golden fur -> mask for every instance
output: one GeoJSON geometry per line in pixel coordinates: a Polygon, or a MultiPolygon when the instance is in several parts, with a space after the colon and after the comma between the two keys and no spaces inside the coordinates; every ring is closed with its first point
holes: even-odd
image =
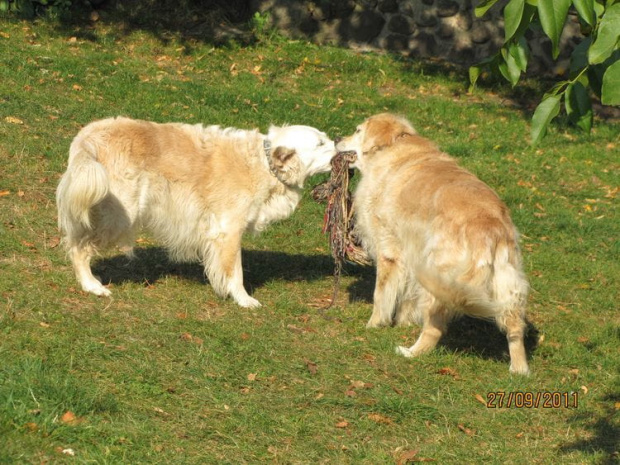
{"type": "Polygon", "coordinates": [[[137,230],[144,227],[166,246],[173,260],[200,261],[216,293],[222,296],[230,296],[242,307],[260,306],[244,289],[241,261],[241,237],[245,231],[260,231],[273,221],[288,217],[294,210],[301,197],[304,180],[312,174],[329,171],[331,158],[335,155],[334,143],[322,132],[307,126],[271,127],[266,137],[257,131],[175,123],[161,124],[119,117],[93,122],[80,131],[73,141],[70,150],[68,167],[57,188],[59,226],[78,280],[84,290],[98,295],[109,296],[111,291],[92,275],[89,262],[97,250],[117,245],[132,246],[137,230]]]}
{"type": "Polygon", "coordinates": [[[411,348],[399,347],[399,352],[409,357],[433,350],[452,317],[462,314],[493,319],[507,333],[512,373],[528,374],[528,367],[523,341],[528,283],[523,273],[517,232],[510,218],[508,209],[493,190],[469,172],[458,166],[454,159],[442,152],[430,141],[418,135],[407,120],[390,114],[380,114],[367,119],[352,136],[343,139],[336,144],[338,151],[355,150],[358,158],[355,165],[363,174],[354,196],[357,230],[367,251],[375,260],[377,271],[373,311],[367,327],[416,322],[423,324],[422,334],[411,348]]]}

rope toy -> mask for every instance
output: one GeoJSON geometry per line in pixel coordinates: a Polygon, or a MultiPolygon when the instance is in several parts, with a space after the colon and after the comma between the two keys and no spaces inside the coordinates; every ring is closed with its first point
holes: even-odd
{"type": "Polygon", "coordinates": [[[355,235],[354,226],[353,206],[349,184],[350,177],[354,174],[348,165],[356,160],[355,151],[345,151],[337,154],[331,161],[332,169],[330,179],[314,188],[311,194],[314,200],[318,202],[327,202],[324,219],[323,234],[328,233],[331,252],[335,262],[334,277],[334,288],[330,304],[325,309],[331,308],[335,303],[338,293],[340,278],[343,266],[346,261],[362,265],[370,265],[371,261],[361,246],[359,238],[355,235]]]}

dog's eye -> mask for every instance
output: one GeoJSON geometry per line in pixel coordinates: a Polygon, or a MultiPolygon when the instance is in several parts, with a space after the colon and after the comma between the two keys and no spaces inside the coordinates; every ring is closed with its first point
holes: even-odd
{"type": "Polygon", "coordinates": [[[356,128],[355,134],[356,132],[356,134],[361,132],[361,128],[356,128]]]}
{"type": "Polygon", "coordinates": [[[318,147],[320,147],[324,145],[325,145],[326,142],[323,140],[319,140],[318,147]]]}

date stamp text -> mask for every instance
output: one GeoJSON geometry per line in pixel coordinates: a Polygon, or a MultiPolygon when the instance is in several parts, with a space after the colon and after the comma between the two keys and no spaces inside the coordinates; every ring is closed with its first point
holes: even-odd
{"type": "Polygon", "coordinates": [[[487,397],[486,404],[487,408],[501,409],[502,408],[514,408],[535,409],[539,408],[552,409],[565,409],[578,408],[578,392],[568,392],[550,391],[538,392],[522,391],[506,392],[499,391],[487,393],[487,397]]]}

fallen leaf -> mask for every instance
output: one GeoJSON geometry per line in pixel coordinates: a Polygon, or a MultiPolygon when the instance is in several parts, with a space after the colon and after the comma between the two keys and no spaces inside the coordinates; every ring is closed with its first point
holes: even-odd
{"type": "Polygon", "coordinates": [[[317,364],[311,361],[306,359],[305,362],[307,368],[309,372],[313,375],[314,375],[317,373],[318,369],[317,364]]]}
{"type": "Polygon", "coordinates": [[[457,372],[453,369],[448,367],[444,367],[438,371],[438,374],[443,375],[447,375],[451,376],[455,379],[459,379],[460,378],[457,372]]]}
{"type": "Polygon", "coordinates": [[[471,429],[466,427],[462,424],[457,424],[459,430],[460,430],[469,436],[473,436],[475,433],[475,431],[471,429]]]}
{"type": "Polygon", "coordinates": [[[248,382],[249,381],[255,381],[257,377],[257,374],[255,373],[251,373],[247,375],[248,382]]]}
{"type": "Polygon", "coordinates": [[[8,123],[12,124],[23,125],[24,123],[24,121],[16,117],[12,116],[8,116],[3,119],[8,123]]]}
{"type": "Polygon", "coordinates": [[[487,401],[479,394],[475,394],[475,396],[474,396],[477,401],[486,406],[487,406],[487,401]]]}
{"type": "Polygon", "coordinates": [[[349,425],[350,424],[346,421],[344,420],[335,424],[335,427],[338,428],[347,428],[349,425]]]}
{"type": "Polygon", "coordinates": [[[11,192],[8,190],[4,190],[0,191],[0,197],[10,195],[11,192]]]}
{"type": "Polygon", "coordinates": [[[344,394],[349,397],[354,397],[358,394],[353,390],[346,390],[344,394]]]}
{"type": "Polygon", "coordinates": [[[57,236],[52,236],[47,242],[47,247],[52,249],[57,247],[60,243],[61,239],[57,236]]]}
{"type": "Polygon", "coordinates": [[[40,322],[39,325],[40,326],[44,328],[49,328],[50,326],[50,324],[45,322],[40,322]]]}
{"type": "Polygon", "coordinates": [[[419,451],[420,450],[407,450],[409,451],[405,451],[400,454],[397,461],[397,465],[405,465],[408,463],[412,462],[417,461],[416,457],[419,451]]]}
{"type": "Polygon", "coordinates": [[[24,424],[24,426],[28,432],[34,432],[38,431],[38,426],[36,423],[32,422],[27,422],[29,423],[24,424]]]}
{"type": "Polygon", "coordinates": [[[367,415],[369,419],[377,423],[390,425],[394,423],[392,419],[386,416],[379,414],[375,413],[371,413],[367,415]]]}
{"type": "Polygon", "coordinates": [[[582,393],[587,394],[589,390],[587,387],[588,386],[583,385],[579,388],[584,392],[582,393]]]}
{"type": "Polygon", "coordinates": [[[67,449],[63,449],[62,452],[63,454],[71,456],[75,456],[76,455],[74,450],[70,448],[65,448],[67,449]]]}
{"type": "Polygon", "coordinates": [[[67,411],[61,416],[60,420],[61,422],[71,426],[75,426],[85,421],[83,418],[76,417],[74,413],[71,411],[67,411]]]}

